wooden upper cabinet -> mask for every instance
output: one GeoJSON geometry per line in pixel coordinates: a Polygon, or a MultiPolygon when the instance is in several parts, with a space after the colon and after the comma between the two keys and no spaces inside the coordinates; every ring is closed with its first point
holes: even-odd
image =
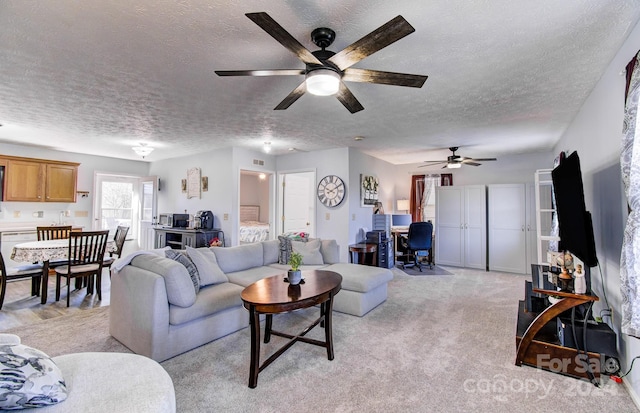
{"type": "Polygon", "coordinates": [[[70,165],[50,164],[46,164],[45,195],[45,202],[76,202],[77,170],[77,166],[70,165]]]}
{"type": "Polygon", "coordinates": [[[5,188],[4,201],[37,202],[76,202],[77,170],[79,164],[73,163],[26,158],[12,157],[3,157],[6,162],[5,173],[5,188]]]}

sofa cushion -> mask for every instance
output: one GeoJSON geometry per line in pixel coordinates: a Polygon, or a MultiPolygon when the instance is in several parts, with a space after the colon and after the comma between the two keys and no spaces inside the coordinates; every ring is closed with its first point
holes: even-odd
{"type": "Polygon", "coordinates": [[[61,371],[58,367],[46,354],[39,350],[20,344],[5,344],[0,346],[0,410],[14,410],[47,406],[56,404],[67,399],[68,391],[61,371]]]}
{"type": "Polygon", "coordinates": [[[323,258],[323,262],[326,264],[332,264],[340,262],[340,258],[339,247],[336,240],[332,239],[330,240],[321,240],[320,252],[323,258]]]}
{"type": "Polygon", "coordinates": [[[169,303],[183,307],[189,307],[195,302],[196,294],[190,277],[186,269],[182,264],[164,257],[158,256],[154,254],[147,254],[143,255],[139,255],[132,259],[131,265],[161,275],[164,279],[167,296],[169,303]]]}
{"type": "Polygon", "coordinates": [[[168,258],[180,263],[186,268],[188,273],[190,277],[196,294],[199,292],[200,286],[200,280],[199,273],[197,268],[189,256],[182,252],[170,249],[165,251],[165,256],[168,258]]]}
{"type": "Polygon", "coordinates": [[[212,250],[215,254],[219,266],[225,274],[237,271],[240,271],[254,267],[259,267],[263,265],[263,251],[262,243],[253,243],[230,247],[223,247],[213,248],[212,250]]]}
{"type": "Polygon", "coordinates": [[[186,308],[175,306],[170,306],[169,311],[169,322],[173,325],[177,325],[211,315],[231,308],[238,307],[243,305],[240,295],[244,287],[234,284],[226,282],[218,284],[203,287],[197,295],[195,303],[190,307],[186,308]]]}
{"type": "Polygon", "coordinates": [[[195,248],[186,245],[186,251],[198,270],[200,282],[200,286],[204,286],[226,282],[229,280],[219,267],[215,254],[209,247],[195,248]]]}
{"type": "Polygon", "coordinates": [[[381,285],[390,281],[393,279],[393,273],[388,269],[357,264],[343,263],[335,263],[322,269],[332,271],[342,275],[343,279],[341,289],[366,293],[381,285]]]}
{"type": "Polygon", "coordinates": [[[324,264],[323,258],[320,249],[321,243],[319,239],[314,239],[307,242],[303,242],[292,240],[291,245],[292,251],[299,252],[302,256],[302,263],[306,265],[320,265],[324,264]]]}
{"type": "Polygon", "coordinates": [[[278,236],[278,238],[280,245],[280,250],[278,262],[280,264],[288,264],[289,258],[292,251],[291,241],[293,240],[301,242],[307,242],[309,239],[307,233],[303,232],[288,232],[278,236]]]}
{"type": "Polygon", "coordinates": [[[280,243],[279,240],[272,240],[268,241],[262,241],[263,251],[263,265],[268,265],[273,263],[277,263],[279,259],[279,247],[280,243]]]}
{"type": "Polygon", "coordinates": [[[274,268],[270,266],[265,266],[263,267],[256,267],[249,269],[226,274],[230,281],[230,282],[241,286],[246,287],[255,282],[261,279],[271,276],[283,274],[287,271],[278,268],[274,268]]]}

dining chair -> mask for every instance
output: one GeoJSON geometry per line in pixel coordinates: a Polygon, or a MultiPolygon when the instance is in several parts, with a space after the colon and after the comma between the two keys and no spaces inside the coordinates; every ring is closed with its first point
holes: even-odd
{"type": "Polygon", "coordinates": [[[42,277],[43,266],[40,264],[36,264],[24,265],[19,267],[7,268],[3,257],[0,251],[0,310],[2,309],[8,281],[11,281],[31,278],[32,284],[32,295],[39,295],[41,281],[42,277]]]}
{"type": "Polygon", "coordinates": [[[103,266],[110,269],[112,264],[116,259],[115,254],[119,259],[122,255],[123,248],[129,228],[128,226],[118,226],[114,235],[114,240],[116,248],[115,251],[111,251],[107,254],[110,255],[103,260],[103,266]]]}
{"type": "MultiPolygon", "coordinates": [[[[37,226],[36,229],[38,241],[52,240],[57,239],[64,239],[68,238],[72,230],[72,226],[37,226]]],[[[49,261],[49,275],[53,275],[53,269],[57,266],[66,264],[68,260],[62,259],[54,259],[49,261]]]]}
{"type": "Polygon", "coordinates": [[[109,230],[101,230],[103,231],[70,232],[69,237],[69,241],[68,262],[64,265],[55,268],[56,276],[56,302],[60,297],[60,290],[62,277],[66,278],[67,284],[67,308],[70,304],[70,280],[73,278],[86,278],[88,282],[88,292],[92,292],[92,277],[96,275],[96,288],[99,300],[101,300],[101,274],[103,267],[103,261],[107,245],[109,230]]]}
{"type": "Polygon", "coordinates": [[[38,242],[39,241],[58,239],[64,239],[69,238],[72,228],[71,226],[38,226],[36,229],[38,238],[38,242]]]}

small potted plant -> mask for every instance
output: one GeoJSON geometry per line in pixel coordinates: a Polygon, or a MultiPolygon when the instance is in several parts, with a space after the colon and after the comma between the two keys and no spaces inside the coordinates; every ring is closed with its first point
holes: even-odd
{"type": "Polygon", "coordinates": [[[288,263],[292,268],[288,271],[288,279],[290,284],[295,285],[299,284],[301,280],[301,271],[299,268],[302,263],[303,256],[300,253],[293,251],[290,255],[288,263]]]}

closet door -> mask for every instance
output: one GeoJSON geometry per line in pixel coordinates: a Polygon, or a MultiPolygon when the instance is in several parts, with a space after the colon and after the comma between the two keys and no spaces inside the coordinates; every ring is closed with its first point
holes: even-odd
{"type": "Polygon", "coordinates": [[[463,212],[464,206],[464,188],[455,186],[445,187],[439,186],[436,190],[436,221],[435,244],[435,261],[437,264],[457,266],[464,266],[464,224],[463,220],[464,216],[463,212]]]}
{"type": "Polygon", "coordinates": [[[525,184],[507,184],[505,185],[489,185],[489,197],[488,201],[489,215],[489,266],[490,270],[518,273],[525,274],[527,261],[526,238],[526,223],[525,216],[526,207],[525,184]]]}
{"type": "Polygon", "coordinates": [[[464,211],[464,266],[467,267],[486,270],[486,187],[483,185],[465,186],[464,211]]]}

